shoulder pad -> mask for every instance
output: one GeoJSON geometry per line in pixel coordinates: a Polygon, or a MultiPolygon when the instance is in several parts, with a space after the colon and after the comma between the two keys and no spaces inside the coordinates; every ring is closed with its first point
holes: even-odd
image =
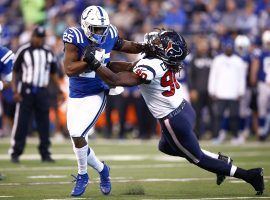
{"type": "Polygon", "coordinates": [[[133,69],[134,74],[135,73],[142,78],[148,81],[150,81],[154,79],[157,75],[158,71],[156,69],[156,64],[159,65],[158,63],[149,62],[151,61],[148,59],[143,59],[139,61],[133,69]]]}
{"type": "Polygon", "coordinates": [[[112,39],[115,38],[119,37],[118,36],[118,31],[116,27],[114,25],[110,24],[109,30],[109,34],[112,39]]]}
{"type": "Polygon", "coordinates": [[[66,29],[63,34],[63,38],[62,38],[64,43],[70,43],[75,45],[80,43],[84,43],[84,41],[83,34],[84,34],[79,28],[75,27],[71,27],[67,29],[66,29]]]}

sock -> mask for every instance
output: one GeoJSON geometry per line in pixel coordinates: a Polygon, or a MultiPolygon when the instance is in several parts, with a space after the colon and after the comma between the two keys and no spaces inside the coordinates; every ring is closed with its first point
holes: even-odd
{"type": "Polygon", "coordinates": [[[78,165],[78,174],[81,174],[82,175],[87,173],[87,153],[88,147],[87,145],[81,148],[79,148],[73,147],[74,153],[75,153],[78,165]]]}
{"type": "Polygon", "coordinates": [[[218,159],[219,155],[208,151],[202,149],[203,153],[213,158],[218,159]]]}
{"type": "Polygon", "coordinates": [[[242,179],[246,181],[247,181],[248,176],[247,171],[247,170],[237,167],[236,167],[232,165],[232,167],[235,167],[236,168],[235,172],[232,176],[237,178],[242,179]]]}
{"type": "Polygon", "coordinates": [[[87,157],[87,161],[88,165],[92,167],[98,171],[99,172],[101,172],[103,170],[104,166],[104,165],[96,156],[92,148],[88,147],[87,157]]]}

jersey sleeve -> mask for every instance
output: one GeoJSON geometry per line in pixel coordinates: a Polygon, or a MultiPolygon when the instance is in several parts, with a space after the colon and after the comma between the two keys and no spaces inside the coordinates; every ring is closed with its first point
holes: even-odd
{"type": "Polygon", "coordinates": [[[12,72],[13,67],[14,53],[10,50],[4,47],[2,47],[1,50],[1,60],[0,58],[3,68],[2,66],[1,73],[6,75],[12,72]]]}
{"type": "Polygon", "coordinates": [[[108,35],[109,39],[113,42],[113,49],[116,50],[121,43],[118,42],[121,41],[121,38],[119,37],[117,28],[113,25],[111,24],[109,28],[109,32],[108,35]]]}
{"type": "Polygon", "coordinates": [[[72,27],[68,28],[64,31],[62,39],[64,43],[68,43],[73,44],[76,46],[80,45],[79,44],[84,42],[83,36],[79,29],[75,27],[72,27]]]}
{"type": "Polygon", "coordinates": [[[139,61],[133,69],[133,72],[143,79],[143,80],[148,81],[149,81],[153,80],[156,76],[156,71],[146,62],[143,61],[145,60],[140,60],[142,61],[139,61]]]}

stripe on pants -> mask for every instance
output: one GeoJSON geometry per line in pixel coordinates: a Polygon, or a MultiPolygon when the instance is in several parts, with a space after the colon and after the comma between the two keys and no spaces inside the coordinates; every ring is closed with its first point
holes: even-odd
{"type": "Polygon", "coordinates": [[[169,119],[165,119],[164,122],[165,125],[175,144],[179,149],[181,151],[187,156],[195,163],[197,163],[195,164],[199,163],[199,160],[183,146],[181,144],[177,138],[176,135],[173,130],[170,124],[169,119]]]}
{"type": "Polygon", "coordinates": [[[102,104],[99,110],[94,119],[90,124],[83,132],[81,135],[81,137],[84,137],[92,126],[95,124],[98,118],[102,112],[106,104],[106,98],[107,100],[106,95],[104,91],[104,94],[102,104]]]}

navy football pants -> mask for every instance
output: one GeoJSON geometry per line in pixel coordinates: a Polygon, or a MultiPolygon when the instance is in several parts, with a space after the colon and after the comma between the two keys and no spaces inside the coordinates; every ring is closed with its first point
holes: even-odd
{"type": "Polygon", "coordinates": [[[185,106],[179,113],[174,116],[170,118],[159,120],[162,128],[162,135],[159,144],[159,150],[164,153],[169,155],[176,156],[184,157],[185,158],[192,163],[193,163],[202,168],[211,172],[229,176],[230,174],[231,165],[230,165],[225,162],[221,160],[212,158],[203,153],[201,149],[196,136],[193,130],[194,125],[196,116],[194,111],[190,104],[186,102],[185,106]]]}

